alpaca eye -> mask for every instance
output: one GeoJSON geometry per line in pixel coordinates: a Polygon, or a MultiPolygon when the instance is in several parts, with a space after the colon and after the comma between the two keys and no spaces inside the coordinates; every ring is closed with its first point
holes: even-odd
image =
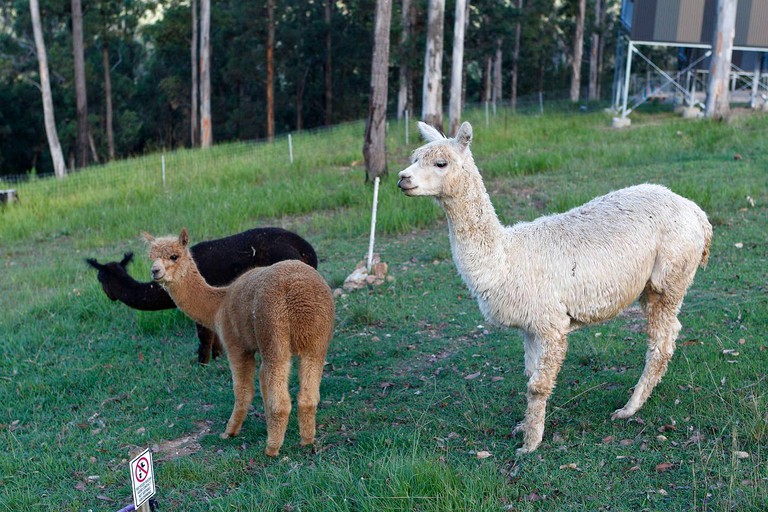
{"type": "Polygon", "coordinates": [[[170,258],[171,261],[176,261],[178,259],[178,255],[174,254],[175,255],[171,255],[170,258]]]}
{"type": "Polygon", "coordinates": [[[446,161],[439,161],[435,163],[435,166],[442,169],[443,168],[447,167],[447,165],[448,165],[446,161]]]}

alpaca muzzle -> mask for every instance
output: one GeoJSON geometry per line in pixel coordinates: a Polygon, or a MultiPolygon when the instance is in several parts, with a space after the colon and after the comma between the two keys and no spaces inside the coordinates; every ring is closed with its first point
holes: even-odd
{"type": "Polygon", "coordinates": [[[415,188],[416,188],[411,181],[412,177],[408,175],[401,176],[397,184],[400,189],[404,192],[406,192],[415,188]]]}
{"type": "Polygon", "coordinates": [[[153,264],[151,268],[151,272],[152,278],[153,280],[158,281],[160,280],[164,277],[165,273],[164,269],[161,265],[157,264],[153,264]]]}

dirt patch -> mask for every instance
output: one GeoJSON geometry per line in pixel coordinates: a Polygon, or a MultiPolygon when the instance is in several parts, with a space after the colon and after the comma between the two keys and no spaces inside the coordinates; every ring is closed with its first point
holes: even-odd
{"type": "Polygon", "coordinates": [[[200,430],[173,440],[165,441],[152,446],[155,461],[166,461],[188,456],[201,451],[203,449],[199,442],[204,436],[210,434],[212,422],[208,421],[200,421],[195,424],[200,430]]]}

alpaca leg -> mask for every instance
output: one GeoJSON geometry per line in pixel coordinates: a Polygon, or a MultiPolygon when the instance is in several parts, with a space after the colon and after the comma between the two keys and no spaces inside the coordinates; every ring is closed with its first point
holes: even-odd
{"type": "Polygon", "coordinates": [[[563,334],[549,338],[541,338],[537,337],[536,342],[540,348],[539,357],[535,368],[529,380],[527,388],[527,407],[525,417],[522,423],[516,427],[513,433],[522,431],[524,435],[523,447],[517,450],[521,454],[533,452],[542,443],[547,401],[555,385],[557,376],[564,360],[567,349],[567,337],[563,334]]]}
{"type": "Polygon", "coordinates": [[[228,353],[233,380],[233,387],[235,399],[234,407],[226,428],[225,433],[220,437],[225,438],[237,435],[240,431],[244,420],[255,395],[255,387],[254,383],[255,373],[255,358],[253,353],[237,351],[233,350],[228,353]]]}
{"type": "Polygon", "coordinates": [[[525,374],[527,377],[531,377],[535,370],[541,355],[541,340],[531,333],[524,332],[524,350],[525,370],[525,374]]]}
{"type": "Polygon", "coordinates": [[[268,437],[265,453],[269,456],[277,456],[283,443],[291,408],[291,401],[288,386],[291,365],[290,356],[283,361],[263,363],[261,374],[266,381],[266,385],[262,384],[262,389],[266,388],[267,399],[265,405],[268,437]]]}
{"type": "Polygon", "coordinates": [[[224,351],[222,343],[218,335],[213,333],[212,337],[211,346],[211,358],[214,359],[218,358],[224,351]]]}
{"type": "Polygon", "coordinates": [[[298,410],[299,428],[302,446],[310,445],[314,443],[316,428],[316,413],[320,398],[320,394],[319,390],[322,377],[324,362],[324,357],[319,358],[315,357],[306,356],[301,358],[299,370],[299,382],[300,388],[298,396],[298,410]]]}
{"type": "Polygon", "coordinates": [[[197,335],[199,340],[198,353],[198,363],[202,365],[207,365],[210,361],[213,341],[216,336],[213,332],[200,324],[196,324],[197,335]]]}
{"type": "Polygon", "coordinates": [[[654,291],[648,286],[640,300],[648,316],[648,333],[649,339],[645,367],[631,397],[624,407],[615,411],[612,415],[612,419],[621,419],[630,417],[636,413],[646,401],[667,370],[668,364],[675,350],[675,342],[681,326],[677,316],[683,298],[672,299],[668,296],[654,291]]]}

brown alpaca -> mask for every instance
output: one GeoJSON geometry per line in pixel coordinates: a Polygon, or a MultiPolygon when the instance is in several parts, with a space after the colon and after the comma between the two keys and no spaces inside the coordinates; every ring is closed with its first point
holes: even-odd
{"type": "Polygon", "coordinates": [[[262,354],[259,380],[266,418],[268,436],[265,454],[276,457],[283,443],[291,407],[288,385],[292,355],[300,357],[299,373],[298,414],[301,445],[314,444],[316,412],[320,397],[319,390],[327,349],[332,335],[334,320],[334,303],[330,287],[314,268],[297,260],[288,260],[248,271],[226,287],[211,287],[202,277],[189,251],[189,236],[185,227],[178,237],[155,238],[147,233],[142,234],[150,244],[149,257],[153,260],[152,277],[167,290],[179,309],[196,322],[214,330],[224,342],[233,378],[235,405],[222,438],[238,435],[255,394],[255,352],[262,354]]]}

